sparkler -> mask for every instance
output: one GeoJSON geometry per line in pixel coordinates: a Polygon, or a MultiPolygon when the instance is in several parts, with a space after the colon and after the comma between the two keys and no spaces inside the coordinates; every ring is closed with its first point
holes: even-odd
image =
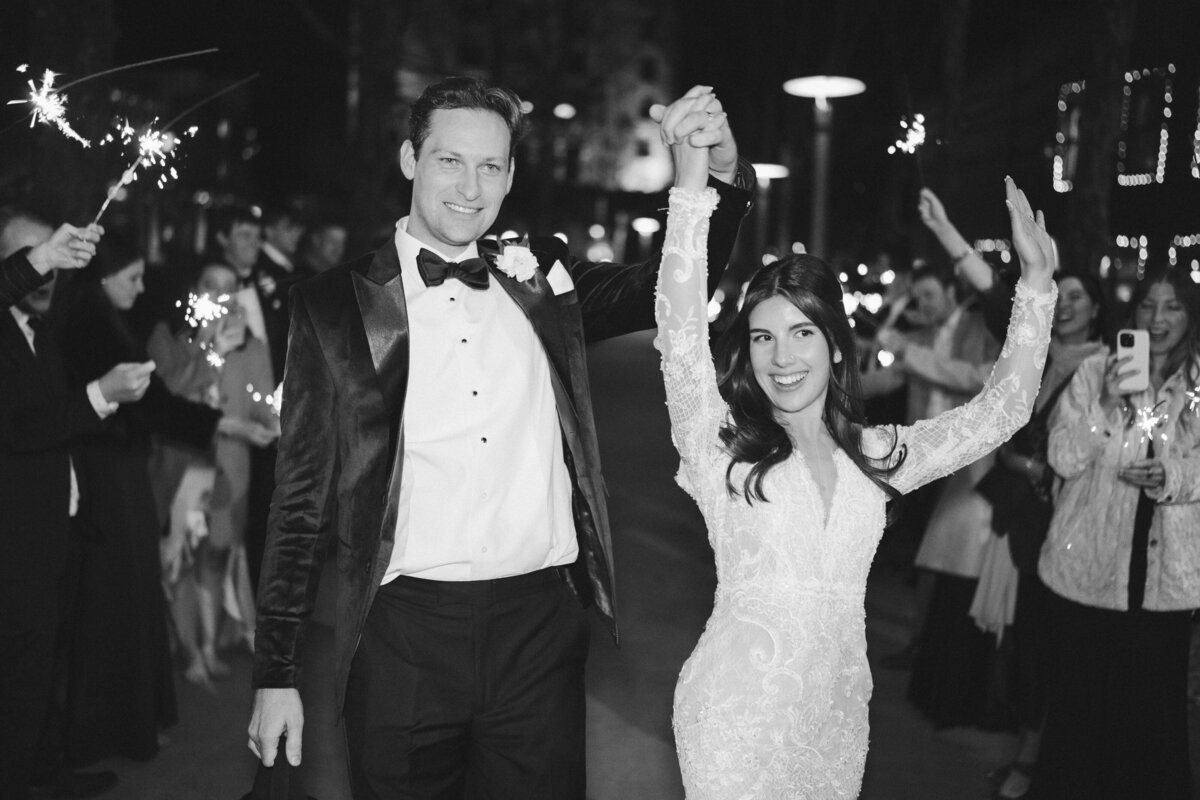
{"type": "MultiPolygon", "coordinates": [[[[59,76],[50,69],[45,69],[40,87],[31,79],[27,82],[31,92],[28,98],[22,98],[8,101],[8,105],[20,104],[28,102],[32,107],[30,128],[40,123],[55,127],[65,136],[78,142],[85,148],[90,147],[90,142],[75,131],[65,117],[67,99],[61,89],[54,89],[54,81],[59,76]]],[[[27,65],[21,65],[16,71],[24,73],[27,69],[27,65]]]]}
{"type": "MultiPolygon", "coordinates": [[[[48,68],[44,73],[41,86],[37,86],[33,80],[27,81],[31,91],[29,97],[8,101],[8,105],[28,103],[32,106],[30,128],[40,122],[55,127],[66,136],[77,141],[84,147],[90,147],[90,142],[75,131],[65,119],[67,97],[64,93],[66,89],[95,78],[134,68],[216,52],[218,48],[206,49],[151,59],[123,65],[87,75],[56,88],[53,82],[60,76],[48,68]]],[[[17,67],[17,72],[25,74],[28,70],[28,64],[23,64],[17,67]]]]}
{"type": "MultiPolygon", "coordinates": [[[[214,299],[208,294],[197,295],[189,292],[185,317],[185,322],[192,328],[207,328],[210,323],[215,322],[228,314],[229,310],[225,304],[231,299],[230,295],[224,294],[218,296],[214,299]]],[[[206,352],[206,362],[218,369],[224,366],[225,360],[222,355],[215,350],[211,341],[201,341],[199,345],[200,349],[206,352]]],[[[176,307],[180,309],[184,305],[183,301],[176,301],[176,307]]]]}
{"type": "MultiPolygon", "coordinates": [[[[138,138],[138,156],[124,172],[120,181],[111,188],[93,223],[97,223],[108,206],[124,186],[136,180],[138,166],[165,165],[179,143],[179,138],[169,130],[185,116],[200,107],[239,87],[259,77],[260,73],[255,73],[226,87],[194,104],[178,114],[159,129],[150,129],[138,138]]],[[[162,189],[168,179],[178,177],[174,168],[170,168],[158,179],[157,186],[162,189]]],[[[124,142],[132,141],[133,130],[126,122],[121,130],[124,142]]],[[[186,135],[191,136],[196,133],[198,127],[192,126],[186,130],[186,135]]]]}
{"type": "Polygon", "coordinates": [[[1185,390],[1185,396],[1188,402],[1188,411],[1191,412],[1195,411],[1200,405],[1200,385],[1189,390],[1185,390]]]}
{"type": "Polygon", "coordinates": [[[917,150],[924,144],[926,139],[925,116],[919,113],[914,115],[911,124],[905,116],[901,118],[900,125],[904,133],[904,138],[898,140],[888,148],[888,153],[893,154],[901,152],[911,155],[916,154],[917,150]]]}
{"type": "MultiPolygon", "coordinates": [[[[135,129],[126,122],[119,127],[120,137],[124,144],[130,144],[136,135],[138,145],[137,156],[123,174],[120,180],[110,188],[105,200],[92,223],[97,224],[103,213],[124,187],[136,180],[138,168],[156,166],[165,167],[156,182],[159,189],[164,187],[167,181],[179,177],[174,167],[167,167],[168,160],[173,154],[179,143],[179,137],[169,131],[148,127],[145,133],[137,135],[135,129]]],[[[198,128],[193,126],[184,133],[188,136],[194,136],[198,128]]],[[[113,140],[111,133],[101,143],[106,143],[113,140]]]]}
{"type": "Polygon", "coordinates": [[[1135,413],[1134,426],[1140,429],[1144,439],[1152,438],[1154,429],[1162,425],[1168,419],[1168,413],[1156,413],[1165,401],[1162,401],[1152,407],[1139,407],[1135,413]]]}

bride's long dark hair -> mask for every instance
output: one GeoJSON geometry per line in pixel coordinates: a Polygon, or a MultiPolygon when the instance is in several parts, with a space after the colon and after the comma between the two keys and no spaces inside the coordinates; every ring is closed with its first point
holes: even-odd
{"type": "Polygon", "coordinates": [[[866,425],[855,341],[844,311],[841,286],[832,268],[818,257],[805,254],[788,256],[761,269],[749,283],[741,309],[716,346],[719,389],[730,407],[730,417],[718,434],[731,459],[726,475],[726,485],[731,497],[740,493],[732,480],[732,471],[739,462],[752,464],[740,490],[747,502],[768,500],[762,489],[767,472],[790,457],[794,446],[784,427],[775,419],[775,408],[755,379],[749,353],[749,317],[755,306],[776,296],[784,297],[806,315],[824,335],[830,350],[830,374],[822,418],[831,437],[861,471],[894,500],[899,494],[886,479],[903,462],[904,449],[895,460],[895,436],[889,456],[878,460],[868,457],[862,450],[862,429],[866,425]],[[833,363],[835,351],[843,355],[839,363],[833,363]]]}

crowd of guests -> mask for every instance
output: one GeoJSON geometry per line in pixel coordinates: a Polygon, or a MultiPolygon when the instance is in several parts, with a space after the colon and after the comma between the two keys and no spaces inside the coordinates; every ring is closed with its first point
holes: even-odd
{"type": "Polygon", "coordinates": [[[288,331],[287,291],[292,283],[336,265],[343,259],[347,229],[332,220],[307,225],[288,208],[225,207],[211,215],[212,248],[188,269],[148,266],[136,240],[121,229],[53,227],[31,210],[0,207],[0,298],[8,312],[0,316],[0,496],[6,530],[0,544],[0,710],[0,797],[83,797],[107,792],[117,781],[115,773],[76,770],[115,755],[144,761],[155,756],[176,718],[175,665],[190,682],[209,685],[231,673],[220,652],[233,646],[253,650],[254,594],[273,482],[274,442],[280,434],[275,389],[282,374],[288,331]]]}
{"type": "MultiPolygon", "coordinates": [[[[887,667],[911,669],[908,698],[939,728],[968,725],[1018,732],[1013,758],[988,776],[998,798],[1133,797],[1190,798],[1187,702],[1200,702],[1200,669],[1194,611],[1200,604],[1200,338],[1200,289],[1185,268],[1148,269],[1121,311],[1094,275],[1059,267],[1058,300],[1047,363],[1029,424],[997,451],[937,483],[887,532],[894,550],[912,549],[919,623],[908,646],[880,660],[887,667]],[[1137,392],[1119,388],[1133,367],[1110,347],[1118,329],[1139,329],[1149,333],[1150,386],[1137,392]],[[1189,648],[1193,662],[1189,694],[1189,648]]],[[[933,191],[921,191],[920,217],[945,251],[944,269],[921,267],[901,275],[909,294],[879,314],[886,319],[873,337],[874,352],[886,354],[865,366],[864,389],[871,397],[900,399],[876,409],[911,423],[965,402],[979,390],[1000,350],[1012,303],[1012,285],[965,240],[933,191]]]]}
{"type": "MultiPolygon", "coordinates": [[[[289,285],[342,262],[347,229],[334,221],[307,222],[288,208],[223,208],[213,215],[211,248],[182,282],[161,279],[153,302],[139,301],[153,277],[135,240],[119,230],[55,228],[29,210],[0,208],[0,298],[10,310],[0,320],[0,505],[14,530],[0,540],[1,696],[13,722],[0,730],[0,796],[21,798],[33,785],[54,796],[86,796],[111,789],[114,774],[74,770],[109,756],[151,759],[175,718],[174,665],[188,681],[206,685],[230,674],[222,649],[254,646],[254,598],[273,480],[278,411],[268,400],[282,375],[287,338],[289,285]],[[221,310],[198,325],[189,296],[208,298],[221,310]]],[[[1188,797],[1189,783],[1186,699],[1194,610],[1200,603],[1200,289],[1181,268],[1146,273],[1120,316],[1093,275],[1062,269],[1050,354],[1030,422],[1008,444],[907,500],[884,539],[912,552],[920,622],[909,645],[883,663],[912,670],[909,698],[939,727],[977,725],[1018,731],[1014,758],[992,774],[996,797],[1188,797]],[[1108,343],[1118,327],[1146,330],[1150,338],[1151,385],[1138,393],[1120,391],[1122,371],[1108,343]]],[[[958,232],[936,194],[921,192],[920,218],[946,251],[946,268],[891,265],[896,276],[875,322],[862,379],[875,422],[911,423],[964,404],[984,386],[1007,328],[1013,288],[958,232]]]]}

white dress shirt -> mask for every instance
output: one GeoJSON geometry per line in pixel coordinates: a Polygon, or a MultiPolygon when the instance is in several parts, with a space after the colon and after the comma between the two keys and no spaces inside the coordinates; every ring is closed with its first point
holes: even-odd
{"type": "MultiPolygon", "coordinates": [[[[92,406],[99,417],[103,419],[115,412],[119,407],[119,403],[109,402],[104,398],[97,381],[92,381],[86,385],[87,395],[92,406]]],[[[29,322],[31,316],[16,306],[11,306],[10,311],[36,357],[35,333],[29,322]]],[[[69,517],[74,517],[77,512],[80,497],[76,473],[72,462],[69,458],[70,474],[69,517]]]]}
{"type": "MultiPolygon", "coordinates": [[[[395,243],[398,251],[410,329],[410,366],[404,414],[404,457],[395,545],[383,583],[402,575],[449,581],[480,580],[511,576],[574,562],[578,552],[571,502],[572,489],[563,454],[563,442],[547,356],[526,315],[492,276],[487,289],[470,289],[455,278],[426,288],[415,262],[421,248],[438,251],[408,235],[406,217],[398,222],[395,243]]],[[[460,261],[479,256],[474,243],[465,252],[446,261],[460,261]]]]}

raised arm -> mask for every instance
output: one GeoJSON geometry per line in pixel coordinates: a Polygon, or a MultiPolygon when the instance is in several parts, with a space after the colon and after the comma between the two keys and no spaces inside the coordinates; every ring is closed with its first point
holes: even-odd
{"type": "MultiPolygon", "coordinates": [[[[712,213],[707,236],[700,243],[710,269],[707,280],[708,296],[714,292],[731,254],[741,221],[749,209],[755,172],[749,163],[738,157],[736,143],[718,101],[708,87],[697,86],[669,106],[654,105],[650,110],[651,117],[673,133],[702,121],[707,124],[714,119],[722,121],[719,129],[714,128],[708,138],[714,144],[703,148],[704,168],[697,191],[703,190],[706,183],[721,198],[716,210],[712,213]]],[[[658,253],[640,264],[627,265],[565,261],[578,294],[585,336],[589,342],[653,327],[655,323],[652,315],[654,292],[663,253],[658,253]]]]}
{"type": "Polygon", "coordinates": [[[716,440],[717,428],[724,414],[724,404],[719,394],[708,341],[708,302],[706,246],[710,216],[718,203],[717,191],[705,187],[708,160],[703,144],[717,134],[712,129],[723,124],[723,118],[708,114],[702,106],[681,118],[685,126],[665,137],[676,161],[676,187],[671,189],[662,265],[659,274],[654,308],[658,334],[654,342],[662,354],[662,366],[674,441],[695,494],[697,461],[716,440]]]}
{"type": "Polygon", "coordinates": [[[1026,422],[1032,412],[1046,358],[1057,293],[1052,280],[1054,261],[1052,245],[1040,211],[1035,216],[1026,198],[1010,179],[1006,179],[1006,192],[1015,248],[1023,271],[1017,286],[1008,332],[999,357],[981,393],[964,406],[898,431],[899,451],[905,452],[905,461],[889,481],[904,493],[969,464],[1007,440],[1026,422]]]}
{"type": "Polygon", "coordinates": [[[989,329],[996,338],[1004,336],[1013,300],[1013,287],[1004,280],[999,279],[985,259],[969,244],[950,220],[940,199],[929,188],[922,188],[918,208],[922,222],[935,236],[950,257],[957,273],[979,292],[982,313],[989,329]]]}

